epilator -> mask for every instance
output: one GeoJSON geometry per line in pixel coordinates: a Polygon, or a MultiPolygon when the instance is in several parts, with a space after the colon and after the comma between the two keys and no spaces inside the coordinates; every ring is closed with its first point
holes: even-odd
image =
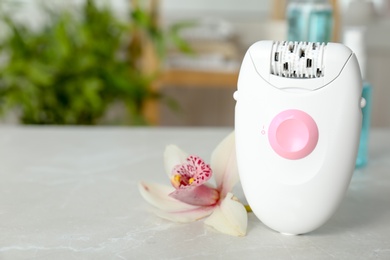
{"type": "Polygon", "coordinates": [[[256,216],[268,227],[284,234],[303,234],[314,230],[326,222],[338,207],[349,185],[355,165],[362,119],[361,111],[364,101],[361,97],[362,89],[360,69],[356,58],[350,49],[341,44],[333,43],[288,42],[261,41],[252,45],[246,53],[240,71],[237,90],[233,96],[237,100],[235,111],[235,125],[237,160],[241,183],[248,202],[256,216]]]}

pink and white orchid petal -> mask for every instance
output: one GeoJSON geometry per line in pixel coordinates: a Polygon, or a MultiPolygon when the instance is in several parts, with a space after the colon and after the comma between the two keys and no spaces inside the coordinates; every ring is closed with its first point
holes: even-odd
{"type": "Polygon", "coordinates": [[[220,192],[221,197],[223,197],[232,190],[233,186],[237,183],[239,179],[236,156],[235,139],[234,131],[226,137],[215,149],[212,154],[210,164],[213,171],[215,180],[216,180],[217,188],[220,192]]]}
{"type": "Polygon", "coordinates": [[[198,207],[191,210],[177,211],[175,211],[169,212],[156,209],[153,210],[156,215],[160,217],[171,221],[183,223],[193,222],[201,219],[208,216],[213,212],[214,208],[214,207],[210,206],[212,207],[198,207]]]}
{"type": "Polygon", "coordinates": [[[211,178],[212,172],[210,165],[206,164],[203,159],[197,156],[192,155],[187,158],[187,162],[194,167],[195,171],[195,172],[193,176],[194,179],[193,184],[197,186],[201,185],[206,182],[211,178]]]}
{"type": "Polygon", "coordinates": [[[200,206],[212,206],[216,204],[219,200],[219,192],[215,189],[206,185],[200,185],[202,186],[197,186],[186,188],[184,188],[178,189],[171,193],[170,196],[178,200],[191,205],[200,206]]]}
{"type": "Polygon", "coordinates": [[[139,191],[144,199],[153,206],[163,211],[184,211],[193,210],[198,208],[198,206],[193,206],[175,199],[168,195],[176,190],[172,187],[158,184],[154,184],[143,182],[139,182],[138,187],[139,191]]]}
{"type": "Polygon", "coordinates": [[[233,194],[228,193],[225,198],[222,202],[220,206],[216,208],[212,214],[206,219],[204,223],[223,233],[235,236],[245,236],[248,222],[247,213],[244,205],[234,199],[233,194]]]}
{"type": "Polygon", "coordinates": [[[185,152],[175,145],[168,145],[165,150],[164,153],[164,162],[165,170],[168,175],[169,178],[171,178],[172,172],[175,166],[185,163],[188,156],[185,152]]]}

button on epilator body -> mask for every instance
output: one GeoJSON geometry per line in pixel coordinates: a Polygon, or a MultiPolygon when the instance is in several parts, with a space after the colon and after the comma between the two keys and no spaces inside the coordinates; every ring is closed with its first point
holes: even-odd
{"type": "Polygon", "coordinates": [[[289,110],[285,110],[274,117],[269,127],[268,138],[271,146],[277,154],[284,158],[293,160],[302,159],[311,153],[315,148],[317,144],[319,135],[318,134],[318,129],[317,125],[311,116],[300,110],[291,109],[289,110]]]}

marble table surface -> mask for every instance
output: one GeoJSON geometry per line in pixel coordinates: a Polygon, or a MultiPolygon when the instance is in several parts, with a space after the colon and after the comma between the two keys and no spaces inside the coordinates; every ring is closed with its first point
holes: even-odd
{"type": "MultiPolygon", "coordinates": [[[[245,237],[234,237],[222,234],[206,226],[200,221],[188,224],[173,223],[159,218],[152,214],[149,207],[139,194],[136,184],[141,180],[170,184],[163,168],[163,151],[166,145],[173,143],[191,153],[197,154],[208,160],[213,149],[232,129],[226,128],[146,128],[104,127],[91,128],[85,127],[1,127],[0,132],[0,259],[299,259],[390,259],[390,129],[374,129],[371,134],[369,165],[363,169],[356,170],[345,198],[334,216],[323,226],[309,234],[297,236],[284,236],[265,227],[253,214],[249,214],[248,232],[245,237]]],[[[234,191],[240,199],[245,200],[238,185],[234,191]]]]}

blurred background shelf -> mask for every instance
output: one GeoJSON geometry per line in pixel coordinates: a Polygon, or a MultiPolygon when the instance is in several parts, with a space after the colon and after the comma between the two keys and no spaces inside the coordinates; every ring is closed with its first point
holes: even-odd
{"type": "Polygon", "coordinates": [[[235,103],[232,96],[237,87],[238,71],[225,72],[219,71],[206,71],[183,69],[170,69],[165,71],[160,80],[156,86],[157,90],[164,96],[174,101],[175,109],[170,108],[163,102],[155,101],[149,102],[146,108],[147,117],[154,125],[171,126],[185,126],[192,125],[203,126],[207,125],[220,126],[233,126],[234,119],[233,114],[235,103]]]}
{"type": "Polygon", "coordinates": [[[231,72],[209,71],[201,71],[181,69],[172,69],[166,71],[162,77],[160,82],[161,88],[166,88],[170,86],[185,87],[196,87],[203,88],[207,87],[226,88],[236,88],[237,84],[238,75],[238,71],[231,72]]]}

